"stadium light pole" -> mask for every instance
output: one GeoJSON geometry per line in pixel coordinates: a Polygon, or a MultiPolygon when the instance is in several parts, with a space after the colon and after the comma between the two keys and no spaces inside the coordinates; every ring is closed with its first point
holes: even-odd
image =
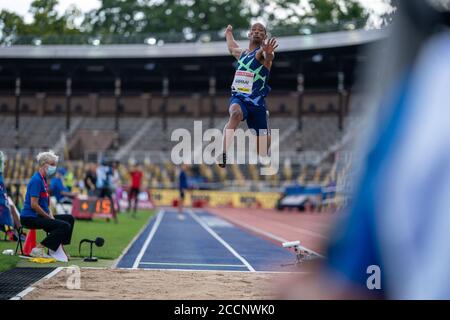
{"type": "Polygon", "coordinates": [[[152,114],[151,111],[152,94],[149,92],[141,95],[141,99],[142,99],[144,104],[142,112],[142,116],[146,118],[150,118],[152,114]]]}
{"type": "Polygon", "coordinates": [[[15,98],[16,102],[15,109],[15,149],[19,149],[19,127],[20,107],[21,87],[21,78],[17,76],[15,83],[15,98]]]}
{"type": "Polygon", "coordinates": [[[216,85],[216,79],[215,75],[212,75],[209,79],[209,86],[210,106],[210,127],[213,127],[214,118],[215,114],[215,105],[216,85]]]}
{"type": "Polygon", "coordinates": [[[344,107],[345,92],[345,88],[344,84],[345,76],[344,72],[340,71],[338,73],[338,85],[339,103],[339,107],[338,124],[339,130],[343,130],[344,107]]]}
{"type": "Polygon", "coordinates": [[[122,78],[118,77],[115,80],[115,131],[114,148],[117,149],[119,145],[119,132],[120,126],[119,121],[120,111],[120,107],[121,87],[121,79],[122,78]]]}
{"type": "Polygon", "coordinates": [[[71,122],[71,105],[72,85],[72,81],[71,77],[68,77],[66,80],[66,130],[67,132],[70,130],[71,122]]]}
{"type": "Polygon", "coordinates": [[[165,132],[167,129],[167,109],[168,105],[169,87],[169,80],[168,76],[164,76],[162,85],[163,85],[162,91],[163,99],[163,108],[162,112],[163,118],[163,131],[165,132]]]}
{"type": "Polygon", "coordinates": [[[298,114],[297,112],[298,118],[298,130],[301,131],[302,129],[302,113],[303,105],[304,85],[304,75],[300,72],[297,76],[297,108],[298,114]]]}

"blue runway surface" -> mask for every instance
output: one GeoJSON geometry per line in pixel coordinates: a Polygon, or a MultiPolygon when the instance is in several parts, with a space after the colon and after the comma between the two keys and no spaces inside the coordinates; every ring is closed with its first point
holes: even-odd
{"type": "Polygon", "coordinates": [[[176,211],[168,209],[160,211],[150,222],[118,263],[117,268],[166,269],[234,271],[287,271],[281,265],[295,262],[295,255],[282,247],[239,228],[223,219],[211,214],[204,210],[196,211],[189,210],[184,213],[185,219],[180,220],[176,211]]]}

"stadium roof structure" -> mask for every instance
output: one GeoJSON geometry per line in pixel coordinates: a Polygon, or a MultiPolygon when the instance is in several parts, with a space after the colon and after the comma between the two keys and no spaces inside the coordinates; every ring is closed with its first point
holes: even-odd
{"type": "MultiPolygon", "coordinates": [[[[0,47],[0,92],[11,94],[16,90],[16,85],[19,78],[22,93],[50,92],[63,93],[67,91],[67,80],[71,79],[72,93],[82,94],[93,92],[109,94],[115,91],[115,84],[119,78],[123,94],[142,93],[162,94],[165,81],[169,82],[170,93],[192,93],[209,94],[212,82],[217,93],[228,93],[234,73],[235,60],[229,55],[225,41],[204,43],[167,43],[162,46],[142,44],[88,45],[16,45],[0,47]]],[[[304,36],[288,36],[278,38],[279,46],[271,73],[270,87],[275,91],[294,92],[298,90],[298,80],[304,78],[304,90],[336,90],[340,79],[344,79],[344,85],[347,89],[354,83],[356,66],[360,63],[366,61],[369,50],[363,50],[363,47],[379,44],[386,37],[388,30],[362,30],[331,32],[304,36]]],[[[239,41],[243,46],[247,46],[246,40],[239,41]]]]}
{"type": "MultiPolygon", "coordinates": [[[[0,59],[95,59],[110,59],[151,58],[171,58],[194,57],[219,57],[228,55],[224,41],[204,43],[199,42],[195,43],[171,43],[162,45],[132,44],[99,45],[17,45],[0,47],[0,59]]],[[[278,52],[287,52],[341,47],[362,45],[383,39],[386,36],[387,30],[361,30],[342,31],[308,35],[283,37],[278,38],[279,46],[278,52]]],[[[246,46],[246,41],[238,41],[241,45],[246,46]]]]}

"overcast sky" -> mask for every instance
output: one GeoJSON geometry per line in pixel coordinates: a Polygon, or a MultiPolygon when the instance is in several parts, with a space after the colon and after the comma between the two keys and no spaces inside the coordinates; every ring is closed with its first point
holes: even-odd
{"type": "MultiPolygon", "coordinates": [[[[27,22],[31,21],[31,17],[28,11],[28,9],[32,0],[0,0],[0,9],[6,9],[17,13],[22,16],[24,16],[27,22]]],[[[100,3],[98,0],[58,0],[59,4],[58,9],[61,13],[65,11],[71,4],[74,4],[84,12],[88,11],[95,8],[99,7],[100,3]]],[[[387,7],[383,0],[359,0],[364,6],[371,9],[377,14],[382,13],[386,11],[387,7]]]]}

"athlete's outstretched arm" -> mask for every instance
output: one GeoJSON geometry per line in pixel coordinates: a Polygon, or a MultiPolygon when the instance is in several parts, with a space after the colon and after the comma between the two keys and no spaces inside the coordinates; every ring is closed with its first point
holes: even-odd
{"type": "Polygon", "coordinates": [[[233,55],[238,60],[242,52],[242,50],[239,46],[237,42],[235,40],[232,31],[232,26],[230,25],[228,25],[225,31],[225,35],[228,48],[229,51],[231,55],[233,55]]]}
{"type": "Polygon", "coordinates": [[[256,54],[256,56],[257,60],[262,61],[267,68],[270,68],[273,60],[274,60],[275,54],[274,52],[278,45],[276,38],[271,38],[268,40],[263,42],[261,46],[261,47],[256,54]]]}

